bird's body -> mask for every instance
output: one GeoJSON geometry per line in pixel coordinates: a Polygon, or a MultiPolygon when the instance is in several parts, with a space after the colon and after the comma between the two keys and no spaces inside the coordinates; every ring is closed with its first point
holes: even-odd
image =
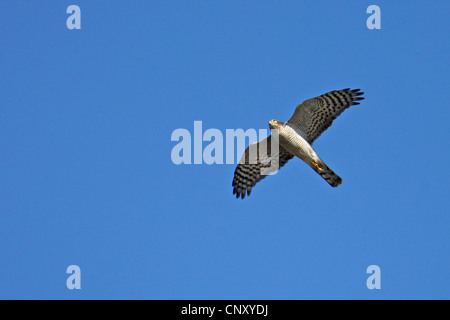
{"type": "Polygon", "coordinates": [[[305,162],[327,181],[331,186],[336,187],[342,183],[342,179],[331,170],[320,158],[313,148],[304,137],[304,133],[291,127],[285,123],[280,123],[278,120],[276,124],[272,124],[269,122],[270,127],[278,130],[279,138],[279,145],[293,155],[299,158],[305,162]]]}
{"type": "Polygon", "coordinates": [[[250,194],[255,184],[269,174],[278,170],[292,158],[297,157],[305,162],[333,187],[337,187],[342,183],[342,179],[327,166],[312,147],[312,143],[332,124],[333,120],[351,105],[359,104],[358,100],[364,99],[359,89],[352,90],[348,89],[332,91],[315,98],[307,100],[297,106],[293,116],[285,123],[273,119],[269,123],[272,134],[277,133],[278,137],[278,145],[271,147],[272,138],[271,136],[252,145],[245,152],[236,168],[232,186],[237,198],[250,194]]]}
{"type": "Polygon", "coordinates": [[[310,144],[303,138],[302,134],[297,131],[291,127],[286,125],[286,123],[281,124],[278,126],[273,126],[274,129],[278,129],[279,139],[279,144],[290,153],[306,162],[319,160],[317,154],[310,144]]]}

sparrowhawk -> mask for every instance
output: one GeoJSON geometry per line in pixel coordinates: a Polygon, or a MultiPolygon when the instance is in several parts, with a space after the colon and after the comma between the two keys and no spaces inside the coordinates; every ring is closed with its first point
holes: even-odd
{"type": "Polygon", "coordinates": [[[295,156],[303,160],[334,188],[342,184],[342,179],[327,166],[320,158],[312,147],[313,142],[324,132],[343,111],[352,105],[359,104],[358,100],[363,100],[361,89],[352,90],[348,88],[329,92],[317,97],[305,101],[298,105],[292,117],[285,123],[275,120],[269,120],[269,126],[273,135],[254,143],[247,148],[235,170],[234,177],[232,182],[233,194],[244,199],[246,195],[250,195],[253,187],[262,179],[281,168],[291,159],[295,156]],[[276,130],[278,139],[274,138],[274,130],[276,130]],[[273,148],[275,140],[279,141],[273,148]]]}

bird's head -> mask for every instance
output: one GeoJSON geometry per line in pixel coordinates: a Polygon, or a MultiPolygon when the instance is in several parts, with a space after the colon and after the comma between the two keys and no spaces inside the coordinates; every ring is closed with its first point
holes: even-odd
{"type": "Polygon", "coordinates": [[[284,124],[284,123],[277,120],[271,120],[270,119],[269,124],[270,129],[277,129],[279,130],[284,124]]]}

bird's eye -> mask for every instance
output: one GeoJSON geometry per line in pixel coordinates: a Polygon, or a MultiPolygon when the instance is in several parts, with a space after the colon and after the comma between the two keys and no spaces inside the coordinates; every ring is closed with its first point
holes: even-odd
{"type": "Polygon", "coordinates": [[[276,120],[273,121],[275,124],[279,122],[276,120]]]}

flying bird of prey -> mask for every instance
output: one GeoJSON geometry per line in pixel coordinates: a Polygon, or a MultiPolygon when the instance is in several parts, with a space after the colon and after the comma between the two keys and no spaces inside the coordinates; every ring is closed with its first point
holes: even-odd
{"type": "Polygon", "coordinates": [[[285,123],[275,120],[269,120],[269,126],[273,134],[277,129],[278,137],[277,147],[272,151],[272,135],[263,140],[254,143],[247,148],[235,170],[234,177],[232,182],[233,194],[244,199],[246,195],[250,195],[253,187],[262,179],[284,166],[288,161],[296,156],[305,162],[333,187],[337,187],[342,183],[342,179],[327,166],[320,158],[312,147],[313,142],[324,132],[343,111],[353,105],[359,104],[358,100],[363,100],[361,89],[352,90],[348,88],[329,92],[317,97],[305,101],[298,105],[292,117],[285,123]],[[274,165],[274,161],[279,162],[274,165]]]}

